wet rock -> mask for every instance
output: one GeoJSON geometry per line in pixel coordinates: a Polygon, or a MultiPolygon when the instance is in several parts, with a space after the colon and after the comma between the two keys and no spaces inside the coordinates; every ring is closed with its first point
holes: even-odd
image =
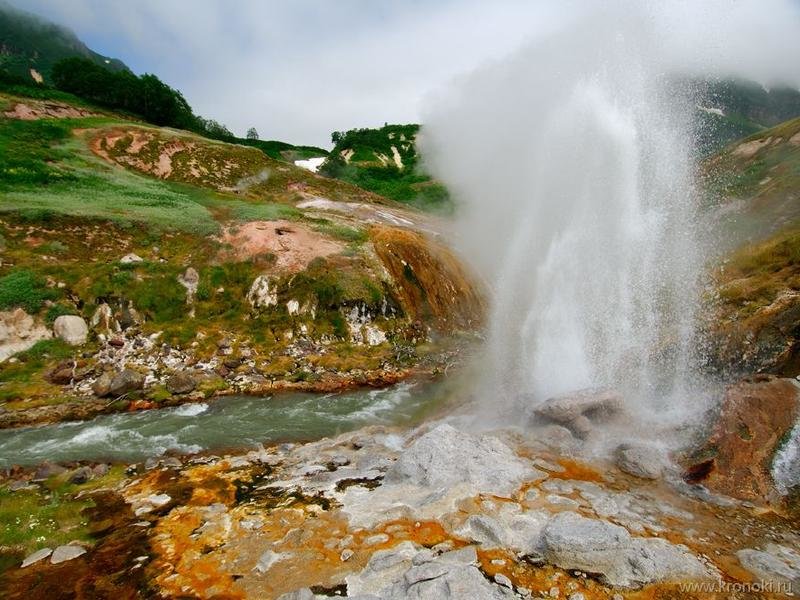
{"type": "Polygon", "coordinates": [[[467,536],[474,541],[488,547],[500,547],[505,544],[506,534],[503,527],[497,520],[485,515],[471,515],[467,520],[464,528],[460,533],[467,536]]]}
{"type": "Polygon", "coordinates": [[[388,470],[384,483],[409,483],[433,489],[448,488],[460,483],[471,484],[481,491],[505,494],[511,493],[521,481],[543,475],[524,461],[498,439],[488,436],[477,437],[460,431],[444,423],[414,441],[388,470]],[[454,461],[453,457],[463,457],[454,461]]]}
{"type": "Polygon", "coordinates": [[[26,557],[21,564],[19,568],[25,568],[50,556],[53,552],[51,548],[43,548],[26,557]]]}
{"type": "Polygon", "coordinates": [[[111,386],[114,376],[112,372],[104,372],[92,383],[92,391],[97,397],[102,398],[111,395],[111,386]]]}
{"type": "Polygon", "coordinates": [[[764,581],[776,581],[789,586],[794,590],[800,590],[800,553],[781,545],[775,544],[768,544],[765,550],[743,549],[737,552],[736,556],[744,567],[754,575],[764,581]]]}
{"type": "Polygon", "coordinates": [[[56,548],[52,553],[50,560],[51,564],[57,564],[71,560],[72,560],[86,553],[86,549],[80,546],[74,545],[64,545],[56,548]]]}
{"type": "Polygon", "coordinates": [[[54,335],[70,345],[77,346],[85,343],[88,335],[88,326],[86,322],[82,317],[75,315],[63,315],[56,318],[53,325],[54,335]]]}
{"type": "Polygon", "coordinates": [[[183,394],[192,392],[197,385],[197,380],[195,375],[191,371],[186,370],[175,373],[166,380],[166,387],[169,392],[173,394],[183,394]]]}
{"type": "Polygon", "coordinates": [[[171,501],[171,497],[167,494],[152,494],[135,502],[133,506],[135,516],[139,516],[151,512],[154,510],[166,505],[171,501]]]}
{"type": "Polygon", "coordinates": [[[792,380],[766,376],[758,376],[738,383],[728,388],[723,399],[720,413],[708,442],[696,453],[694,463],[684,477],[691,482],[700,482],[714,491],[745,500],[768,502],[779,496],[770,468],[782,441],[786,439],[800,416],[800,402],[796,385],[792,380]]]}
{"type": "Polygon", "coordinates": [[[110,394],[114,396],[119,396],[134,391],[143,389],[145,379],[143,375],[131,369],[125,369],[115,374],[111,382],[109,388],[110,394]]]}
{"type": "Polygon", "coordinates": [[[549,562],[565,569],[573,569],[601,574],[604,581],[610,585],[633,588],[660,581],[707,578],[709,574],[705,566],[684,547],[674,545],[660,538],[633,538],[625,528],[605,521],[583,517],[573,512],[562,512],[552,518],[543,530],[542,545],[544,557],[549,562]]]}
{"type": "Polygon", "coordinates": [[[666,465],[666,461],[662,452],[653,446],[638,444],[621,444],[617,449],[615,453],[616,464],[622,471],[634,476],[646,479],[657,479],[661,477],[666,465]]]}
{"type": "Polygon", "coordinates": [[[534,409],[534,416],[546,422],[552,422],[562,425],[570,430],[581,439],[587,438],[596,424],[610,421],[621,415],[623,408],[623,399],[618,393],[612,390],[591,388],[574,392],[549,399],[534,409]]]}
{"type": "Polygon", "coordinates": [[[102,464],[95,465],[92,469],[93,475],[96,477],[102,477],[108,474],[110,468],[108,464],[100,463],[102,464]]]}
{"type": "Polygon", "coordinates": [[[35,470],[32,480],[35,481],[43,481],[51,477],[65,473],[66,469],[56,464],[48,462],[45,462],[35,470]]]}
{"type": "Polygon", "coordinates": [[[268,571],[273,564],[283,559],[283,554],[274,552],[270,550],[266,550],[260,557],[253,570],[259,573],[264,573],[268,571]]]}
{"type": "Polygon", "coordinates": [[[277,598],[279,600],[314,600],[315,596],[313,592],[308,588],[302,588],[297,590],[283,594],[277,598]]]}
{"type": "Polygon", "coordinates": [[[16,480],[11,482],[8,486],[9,491],[16,492],[14,491],[31,490],[36,490],[37,486],[33,485],[33,484],[26,480],[16,480]]]}
{"type": "Polygon", "coordinates": [[[93,476],[93,471],[89,466],[85,466],[77,469],[71,474],[69,479],[70,483],[81,485],[87,483],[93,476]]]}

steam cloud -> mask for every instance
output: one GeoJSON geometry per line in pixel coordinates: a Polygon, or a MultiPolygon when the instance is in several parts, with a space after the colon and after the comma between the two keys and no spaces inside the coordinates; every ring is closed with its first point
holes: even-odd
{"type": "Polygon", "coordinates": [[[746,77],[768,85],[777,82],[800,83],[800,9],[796,3],[775,0],[764,2],[620,2],[577,12],[561,30],[460,79],[430,101],[421,143],[430,168],[453,192],[463,208],[459,228],[462,250],[478,266],[494,294],[487,361],[493,365],[486,386],[515,411],[514,398],[536,403],[552,395],[590,386],[611,386],[624,392],[634,411],[647,418],[682,421],[703,407],[696,400],[695,314],[703,272],[704,249],[696,225],[691,116],[698,97],[674,84],[677,77],[746,77]]]}

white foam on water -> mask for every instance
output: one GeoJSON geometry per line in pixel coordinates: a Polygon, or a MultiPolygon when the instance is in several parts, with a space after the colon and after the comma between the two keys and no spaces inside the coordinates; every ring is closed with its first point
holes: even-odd
{"type": "Polygon", "coordinates": [[[188,403],[180,406],[174,409],[173,414],[177,416],[188,417],[196,416],[208,410],[209,405],[205,403],[188,403]]]}

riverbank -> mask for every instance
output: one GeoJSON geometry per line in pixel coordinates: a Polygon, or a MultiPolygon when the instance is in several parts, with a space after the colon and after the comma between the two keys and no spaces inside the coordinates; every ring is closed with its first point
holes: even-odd
{"type": "MultiPolygon", "coordinates": [[[[680,468],[670,461],[656,478],[635,476],[608,459],[581,457],[579,440],[567,451],[564,433],[551,427],[503,428],[487,434],[470,433],[467,421],[451,419],[412,429],[374,426],[304,444],[282,444],[245,452],[165,459],[112,470],[74,484],[76,470],[35,474],[25,470],[4,478],[2,492],[14,508],[53,497],[56,489],[70,495],[69,515],[78,515],[73,540],[42,548],[34,539],[2,550],[7,569],[0,579],[6,597],[67,597],[79,590],[104,590],[122,597],[269,598],[324,598],[334,595],[367,598],[465,598],[515,598],[548,597],[596,600],[614,598],[729,598],[732,588],[757,590],[747,597],[781,598],[800,565],[800,533],[795,522],[779,509],[717,495],[700,486],[683,483],[680,468]],[[452,459],[469,455],[469,463],[452,459]]],[[[20,512],[17,527],[25,531],[29,514],[20,512]]]]}

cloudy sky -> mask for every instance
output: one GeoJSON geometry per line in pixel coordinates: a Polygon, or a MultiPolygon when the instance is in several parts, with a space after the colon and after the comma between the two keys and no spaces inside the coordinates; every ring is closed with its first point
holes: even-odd
{"type": "Polygon", "coordinates": [[[183,92],[198,114],[221,121],[238,134],[255,125],[263,139],[280,139],[300,144],[330,145],[330,131],[422,120],[426,107],[455,79],[493,61],[501,61],[527,43],[562,28],[590,11],[608,11],[608,4],[648,4],[654,17],[667,22],[655,44],[671,46],[678,65],[697,63],[717,71],[741,71],[745,76],[767,80],[777,75],[800,86],[800,0],[437,0],[9,0],[12,4],[69,27],[95,51],[122,59],[137,73],[152,72],[183,92]]]}
{"type": "Polygon", "coordinates": [[[93,50],[124,60],[137,73],[152,72],[183,92],[197,113],[223,122],[240,135],[252,124],[264,138],[281,139],[297,143],[329,145],[331,131],[394,122],[418,122],[424,99],[457,75],[509,53],[529,39],[557,26],[571,12],[554,3],[523,0],[408,0],[401,2],[386,0],[240,0],[232,3],[213,0],[11,0],[12,4],[72,28],[93,50]]]}

